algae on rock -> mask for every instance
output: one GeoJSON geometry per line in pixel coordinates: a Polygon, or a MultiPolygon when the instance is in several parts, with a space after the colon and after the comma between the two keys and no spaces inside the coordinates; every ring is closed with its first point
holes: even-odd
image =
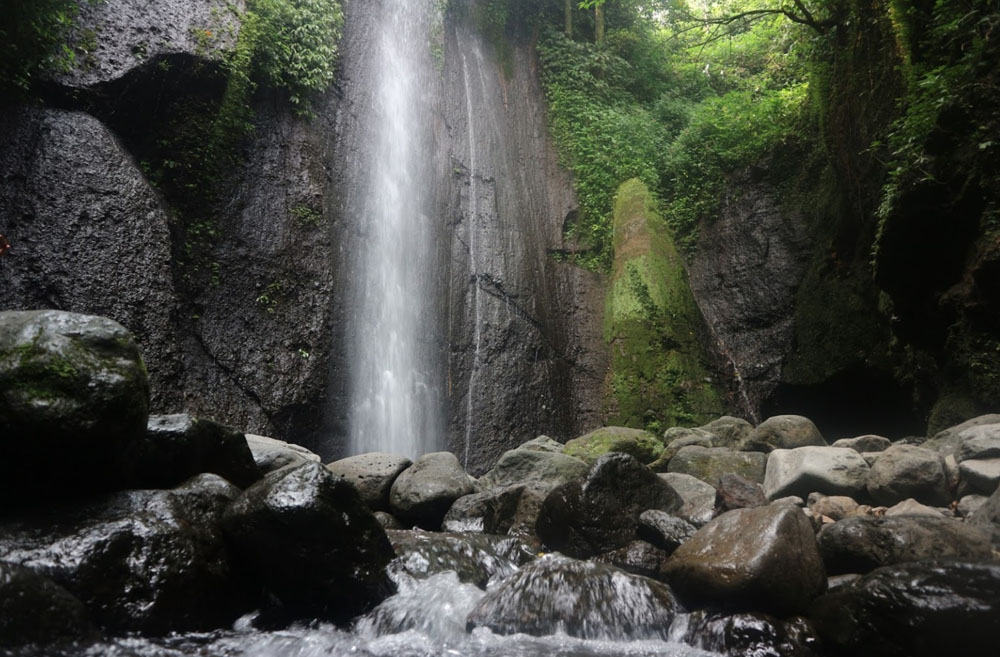
{"type": "Polygon", "coordinates": [[[682,424],[702,424],[724,413],[721,397],[713,385],[706,363],[707,357],[699,336],[702,320],[689,286],[684,264],[674,244],[669,228],[657,214],[652,194],[640,180],[632,179],[619,186],[614,208],[614,261],[611,282],[606,301],[605,338],[612,350],[608,384],[609,419],[612,424],[656,430],[682,424]]]}

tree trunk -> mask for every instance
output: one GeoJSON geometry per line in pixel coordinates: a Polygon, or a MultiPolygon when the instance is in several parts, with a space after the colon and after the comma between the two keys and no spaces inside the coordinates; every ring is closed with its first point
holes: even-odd
{"type": "Polygon", "coordinates": [[[595,5],[595,41],[597,45],[602,45],[604,41],[605,31],[605,21],[603,5],[595,5]]]}
{"type": "Polygon", "coordinates": [[[565,16],[565,34],[567,38],[572,38],[573,34],[573,4],[574,0],[564,0],[565,16]]]}

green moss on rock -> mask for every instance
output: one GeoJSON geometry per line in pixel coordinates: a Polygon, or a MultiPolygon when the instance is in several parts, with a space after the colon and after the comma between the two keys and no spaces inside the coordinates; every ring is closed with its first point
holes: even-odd
{"type": "Polygon", "coordinates": [[[606,299],[605,338],[612,348],[612,362],[608,382],[609,419],[612,424],[656,430],[675,425],[701,424],[724,413],[719,394],[711,383],[699,334],[702,320],[689,286],[683,262],[674,244],[670,230],[657,213],[652,195],[641,181],[633,178],[620,186],[616,197],[614,217],[614,262],[611,285],[606,299]]]}
{"type": "Polygon", "coordinates": [[[663,443],[647,431],[621,427],[604,427],[567,442],[563,450],[564,454],[577,458],[591,465],[602,455],[611,452],[619,452],[629,454],[645,464],[655,461],[663,451],[664,447],[663,443]]]}

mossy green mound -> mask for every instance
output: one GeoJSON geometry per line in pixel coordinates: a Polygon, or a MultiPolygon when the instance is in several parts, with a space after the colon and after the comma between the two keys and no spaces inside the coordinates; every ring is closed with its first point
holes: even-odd
{"type": "Polygon", "coordinates": [[[611,283],[606,302],[605,338],[612,348],[612,365],[608,380],[609,419],[612,424],[658,430],[669,426],[702,424],[724,413],[721,398],[711,382],[706,364],[706,357],[699,335],[702,320],[689,286],[685,269],[668,227],[657,214],[653,198],[647,187],[636,178],[620,185],[616,199],[614,218],[614,264],[611,283]]]}
{"type": "Polygon", "coordinates": [[[647,431],[622,427],[604,427],[567,442],[563,450],[564,454],[577,458],[591,465],[602,455],[611,452],[619,452],[629,454],[645,464],[655,461],[664,450],[663,443],[647,431]]]}

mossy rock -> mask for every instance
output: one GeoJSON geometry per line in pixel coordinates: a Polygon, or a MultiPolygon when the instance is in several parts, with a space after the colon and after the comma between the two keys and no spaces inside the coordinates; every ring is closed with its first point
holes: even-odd
{"type": "Polygon", "coordinates": [[[653,197],[641,181],[634,179],[621,184],[616,197],[614,219],[614,266],[605,311],[605,338],[612,350],[612,364],[608,380],[609,420],[616,425],[652,429],[704,423],[723,414],[722,401],[709,376],[706,353],[700,338],[703,322],[690,289],[685,268],[668,227],[657,214],[653,197]]]}
{"type": "Polygon", "coordinates": [[[120,484],[126,468],[122,456],[145,435],[149,404],[149,378],[135,342],[127,330],[110,319],[56,311],[0,312],[0,454],[0,490],[29,503],[34,496],[54,497],[64,493],[113,487],[120,484]]]}
{"type": "Polygon", "coordinates": [[[653,463],[664,450],[663,443],[653,435],[645,431],[623,427],[604,427],[567,442],[563,450],[564,454],[577,458],[592,465],[601,455],[612,452],[626,453],[645,464],[653,463]]]}

